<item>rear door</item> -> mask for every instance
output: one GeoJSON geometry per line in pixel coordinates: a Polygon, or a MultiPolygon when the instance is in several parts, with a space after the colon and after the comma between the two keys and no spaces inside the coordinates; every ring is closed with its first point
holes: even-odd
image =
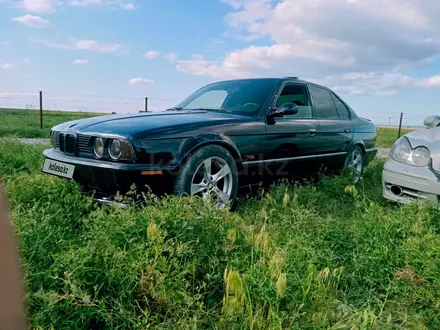
{"type": "Polygon", "coordinates": [[[348,111],[345,106],[337,96],[329,90],[318,85],[310,84],[309,88],[314,108],[316,112],[320,128],[319,152],[321,161],[328,169],[342,168],[353,138],[353,125],[350,119],[348,111]]]}

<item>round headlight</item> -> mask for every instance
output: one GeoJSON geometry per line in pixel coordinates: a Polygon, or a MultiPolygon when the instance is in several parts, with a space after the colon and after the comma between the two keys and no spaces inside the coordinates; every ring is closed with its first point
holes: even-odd
{"type": "Polygon", "coordinates": [[[99,137],[95,139],[94,152],[97,157],[100,158],[104,155],[104,142],[102,138],[99,137]]]}
{"type": "Polygon", "coordinates": [[[114,139],[110,142],[109,147],[109,154],[112,159],[116,160],[120,158],[122,154],[122,146],[121,142],[117,139],[114,139]]]}

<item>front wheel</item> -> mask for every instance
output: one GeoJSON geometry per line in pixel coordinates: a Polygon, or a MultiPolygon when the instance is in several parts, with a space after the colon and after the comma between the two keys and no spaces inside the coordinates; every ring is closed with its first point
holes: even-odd
{"type": "Polygon", "coordinates": [[[356,144],[350,151],[345,161],[345,163],[344,168],[348,169],[350,172],[352,176],[353,180],[353,184],[357,184],[359,181],[363,172],[363,153],[362,149],[358,146],[356,144]]]}
{"type": "Polygon", "coordinates": [[[175,182],[174,193],[181,196],[186,195],[206,197],[210,197],[214,199],[217,206],[222,207],[226,205],[229,201],[233,202],[236,198],[238,187],[238,172],[236,164],[231,154],[223,147],[216,145],[208,145],[197,150],[191,155],[186,160],[180,168],[175,182]]]}

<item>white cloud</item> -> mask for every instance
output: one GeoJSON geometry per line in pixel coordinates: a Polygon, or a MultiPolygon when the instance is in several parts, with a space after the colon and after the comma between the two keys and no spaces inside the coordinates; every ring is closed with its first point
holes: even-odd
{"type": "Polygon", "coordinates": [[[134,3],[130,2],[126,2],[122,0],[69,0],[68,3],[71,6],[83,7],[96,5],[94,6],[109,5],[116,5],[123,9],[128,10],[132,10],[136,9],[134,3]]]}
{"type": "Polygon", "coordinates": [[[436,75],[434,76],[422,79],[418,82],[418,85],[421,87],[425,88],[436,87],[440,87],[440,75],[436,75]]]}
{"type": "Polygon", "coordinates": [[[124,4],[121,4],[121,8],[127,10],[132,10],[136,9],[135,5],[132,3],[128,3],[124,4]]]}
{"type": "Polygon", "coordinates": [[[257,75],[245,70],[243,70],[240,68],[226,67],[220,64],[215,61],[209,61],[198,55],[198,58],[194,58],[190,60],[179,60],[176,67],[180,71],[191,74],[195,75],[206,76],[211,76],[217,78],[235,78],[252,77],[257,75]]]}
{"type": "Polygon", "coordinates": [[[389,96],[397,94],[399,91],[403,90],[425,88],[435,88],[440,87],[440,75],[438,75],[426,78],[416,78],[400,73],[386,73],[364,72],[354,72],[351,73],[333,76],[328,76],[316,79],[308,79],[314,82],[327,86],[337,92],[344,94],[359,95],[363,95],[367,94],[381,96],[389,96]]]}
{"type": "Polygon", "coordinates": [[[104,2],[101,0],[71,0],[67,3],[72,6],[83,6],[96,5],[100,5],[104,2]]]}
{"type": "Polygon", "coordinates": [[[85,65],[89,63],[88,60],[84,60],[79,59],[75,60],[71,63],[74,65],[85,65]]]}
{"type": "Polygon", "coordinates": [[[22,0],[21,5],[25,10],[29,12],[44,13],[50,13],[55,11],[56,5],[56,1],[54,0],[22,0]]]}
{"type": "Polygon", "coordinates": [[[175,62],[177,60],[178,56],[178,54],[173,52],[168,52],[170,53],[165,54],[165,56],[164,56],[167,60],[171,62],[175,62]]]}
{"type": "Polygon", "coordinates": [[[154,80],[149,79],[145,78],[133,78],[128,81],[129,86],[130,85],[149,85],[154,84],[154,80]]]}
{"type": "Polygon", "coordinates": [[[23,16],[13,18],[12,21],[18,22],[25,25],[38,28],[45,27],[49,26],[51,24],[49,20],[44,19],[39,16],[35,16],[28,14],[23,16]]]}
{"type": "Polygon", "coordinates": [[[75,48],[81,50],[88,50],[100,52],[116,52],[121,50],[122,49],[122,45],[117,43],[100,43],[94,40],[79,40],[74,43],[75,48]]]}
{"type": "Polygon", "coordinates": [[[143,57],[147,59],[151,59],[155,58],[161,54],[157,51],[149,51],[145,53],[143,57]]]}
{"type": "Polygon", "coordinates": [[[370,93],[391,95],[398,89],[407,87],[416,88],[440,84],[435,78],[420,80],[402,75],[398,77],[392,75],[406,70],[423,68],[432,64],[434,60],[440,57],[440,21],[438,17],[440,10],[440,2],[436,0],[415,1],[403,0],[281,0],[277,1],[265,0],[220,0],[231,6],[232,10],[224,19],[228,29],[227,35],[247,41],[261,39],[272,40],[267,46],[255,45],[229,52],[223,59],[212,60],[204,58],[179,60],[177,64],[178,70],[197,75],[206,75],[218,78],[257,76],[284,76],[291,75],[322,80],[326,77],[340,77],[343,88],[353,94],[370,93]],[[359,86],[353,86],[348,90],[347,75],[354,72],[359,74],[349,83],[359,82],[359,86]],[[389,89],[374,89],[372,81],[390,84],[389,89]],[[411,84],[407,81],[410,78],[414,80],[411,84]]]}
{"type": "Polygon", "coordinates": [[[6,70],[16,68],[14,67],[16,66],[11,63],[3,63],[5,64],[0,64],[0,70],[6,70]]]}
{"type": "Polygon", "coordinates": [[[31,39],[37,43],[42,44],[50,48],[55,48],[69,50],[81,50],[97,52],[110,53],[119,53],[125,51],[123,45],[116,43],[101,43],[94,40],[75,40],[71,39],[66,43],[59,43],[51,40],[39,39],[31,39]]]}

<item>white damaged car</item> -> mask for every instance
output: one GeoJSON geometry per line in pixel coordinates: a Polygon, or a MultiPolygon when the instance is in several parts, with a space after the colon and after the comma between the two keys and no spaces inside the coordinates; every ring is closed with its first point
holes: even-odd
{"type": "Polygon", "coordinates": [[[406,204],[415,199],[433,202],[438,204],[440,197],[440,116],[429,116],[423,121],[426,128],[413,131],[399,138],[393,145],[390,152],[390,156],[384,166],[382,178],[383,184],[383,195],[386,199],[397,202],[406,204]]]}

